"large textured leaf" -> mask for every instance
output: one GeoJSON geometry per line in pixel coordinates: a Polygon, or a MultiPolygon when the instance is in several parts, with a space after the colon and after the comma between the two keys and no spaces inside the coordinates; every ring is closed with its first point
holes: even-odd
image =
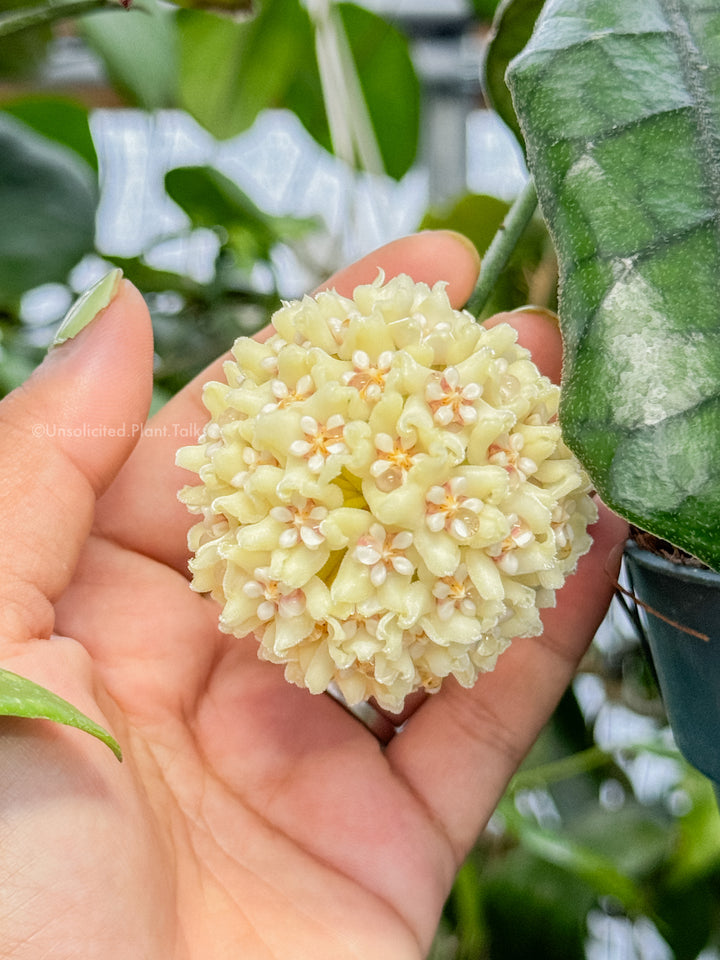
{"type": "Polygon", "coordinates": [[[561,271],[561,317],[566,353],[562,418],[566,439],[586,467],[603,498],[618,512],[645,529],[669,540],[713,566],[720,567],[720,101],[720,6],[710,0],[549,0],[526,50],[511,64],[509,79],[543,213],[556,245],[561,271]]]}
{"type": "Polygon", "coordinates": [[[73,151],[36,133],[27,126],[5,113],[0,113],[0,273],[0,306],[13,303],[25,291],[44,282],[62,281],[83,255],[94,249],[95,212],[97,199],[97,183],[94,171],[73,151]]]}

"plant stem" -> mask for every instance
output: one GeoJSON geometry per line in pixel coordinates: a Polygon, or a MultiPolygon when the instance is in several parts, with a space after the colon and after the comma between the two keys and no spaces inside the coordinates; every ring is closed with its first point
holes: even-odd
{"type": "Polygon", "coordinates": [[[479,279],[466,307],[473,315],[478,316],[486,305],[498,279],[505,268],[521,236],[533,215],[537,205],[537,196],[533,179],[531,177],[512,205],[503,223],[495,235],[483,258],[479,279]]]}
{"type": "Polygon", "coordinates": [[[539,787],[544,787],[576,776],[588,773],[613,761],[612,754],[596,746],[584,750],[558,760],[542,764],[536,767],[518,772],[511,781],[508,788],[509,794],[514,794],[521,790],[535,789],[539,787]]]}
{"type": "Polygon", "coordinates": [[[581,775],[586,774],[614,762],[616,753],[628,756],[636,755],[642,752],[651,753],[656,756],[667,757],[675,760],[682,759],[676,747],[668,747],[659,740],[630,744],[613,751],[607,751],[596,745],[567,756],[527,769],[520,770],[511,780],[507,789],[507,796],[513,796],[519,791],[536,789],[551,786],[556,783],[581,775]]]}
{"type": "Polygon", "coordinates": [[[110,0],[64,0],[60,3],[55,0],[49,0],[47,2],[30,7],[19,8],[0,14],[0,37],[4,37],[23,30],[56,20],[84,14],[102,8],[120,8],[119,3],[115,3],[110,0]]]}

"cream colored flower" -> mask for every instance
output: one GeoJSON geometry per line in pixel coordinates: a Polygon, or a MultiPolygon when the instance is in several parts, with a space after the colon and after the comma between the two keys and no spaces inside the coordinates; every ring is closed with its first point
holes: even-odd
{"type": "Polygon", "coordinates": [[[380,524],[374,523],[370,528],[369,533],[359,538],[352,554],[358,561],[370,568],[370,580],[374,587],[380,587],[386,580],[389,569],[409,577],[414,573],[414,566],[405,553],[411,544],[413,537],[411,532],[405,530],[398,533],[388,533],[380,524]]]}
{"type": "Polygon", "coordinates": [[[554,604],[554,595],[591,543],[585,527],[597,516],[586,477],[562,441],[556,418],[559,389],[541,376],[509,326],[480,327],[468,313],[452,310],[442,284],[430,288],[403,275],[385,283],[381,275],[374,283],[358,287],[351,300],[329,290],[285,305],[271,318],[277,333],[264,343],[240,337],[225,368],[226,383],[207,383],[203,397],[211,418],[197,445],[180,449],[177,462],[198,475],[201,485],[184,487],[179,497],[199,519],[189,534],[194,589],[209,593],[221,603],[220,628],[239,637],[255,633],[261,658],[284,665],[287,679],[318,694],[334,683],[351,704],[372,697],[385,708],[399,712],[407,695],[420,687],[433,693],[451,675],[466,687],[491,668],[512,639],[540,634],[539,608],[554,604]]]}

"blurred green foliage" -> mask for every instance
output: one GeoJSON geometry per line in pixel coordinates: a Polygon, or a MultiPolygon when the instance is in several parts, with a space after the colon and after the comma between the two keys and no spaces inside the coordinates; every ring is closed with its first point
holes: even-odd
{"type": "MultiPolygon", "coordinates": [[[[74,296],[72,272],[84,258],[119,266],[147,297],[155,328],[157,403],[178,389],[240,335],[261,328],[278,302],[277,249],[293,250],[317,283],[339,266],[336,241],[327,242],[327,227],[312,219],[280,217],[258,207],[228,175],[209,165],[177,167],[165,175],[164,190],[188,219],[185,235],[208,230],[217,243],[210,277],[204,281],[153,266],[152,248],[130,257],[97,244],[97,208],[107,187],[92,137],[93,97],[63,95],[43,73],[52,38],[76,36],[96,53],[107,78],[101,101],[139,111],[184,110],[220,141],[246,130],[268,109],[289,109],[323,149],[351,162],[357,183],[372,156],[389,177],[400,178],[416,164],[423,100],[409,42],[388,20],[350,3],[332,4],[329,21],[315,21],[299,0],[256,0],[254,18],[238,19],[141,0],[130,14],[110,2],[88,16],[54,20],[50,10],[43,24],[0,39],[1,76],[12,78],[0,91],[0,394],[23,380],[41,356],[56,321],[39,326],[24,321],[22,300],[35,288],[52,283],[74,296]],[[364,113],[340,130],[327,98],[333,95],[317,59],[319,33],[339,45],[346,109],[361,90],[364,113]]],[[[463,865],[445,908],[431,960],[567,960],[599,956],[600,933],[612,923],[635,936],[635,957],[642,931],[656,931],[679,960],[692,960],[705,949],[720,946],[720,834],[716,801],[706,780],[685,765],[668,739],[662,706],[629,623],[617,610],[604,645],[596,645],[583,664],[578,687],[569,691],[509,789],[489,827],[463,865]],[[617,747],[597,732],[612,721],[632,731],[617,747]],[[582,680],[594,690],[595,708],[589,707],[582,680]]],[[[556,303],[556,262],[546,229],[538,217],[526,231],[487,308],[488,312],[529,303],[553,308],[556,303]]],[[[467,194],[425,214],[417,227],[447,227],[465,232],[483,253],[503,220],[508,203],[496,197],[467,194]]],[[[488,58],[494,71],[485,84],[502,113],[509,108],[501,84],[502,67],[524,43],[540,6],[536,0],[508,0],[501,4],[488,58]]],[[[486,34],[498,2],[475,0],[476,30],[486,34]]],[[[37,6],[14,0],[2,9],[37,6]]]]}

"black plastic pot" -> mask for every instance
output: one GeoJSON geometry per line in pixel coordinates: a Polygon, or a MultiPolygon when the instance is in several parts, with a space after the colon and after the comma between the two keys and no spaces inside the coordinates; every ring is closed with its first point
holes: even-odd
{"type": "Polygon", "coordinates": [[[651,652],[667,714],[677,745],[687,760],[713,782],[720,801],[720,574],[705,569],[679,565],[638,547],[633,541],[626,543],[625,561],[633,592],[645,609],[639,605],[638,611],[651,652]],[[661,619],[648,610],[656,611],[666,619],[661,619]],[[706,635],[706,640],[695,634],[706,635]]]}

